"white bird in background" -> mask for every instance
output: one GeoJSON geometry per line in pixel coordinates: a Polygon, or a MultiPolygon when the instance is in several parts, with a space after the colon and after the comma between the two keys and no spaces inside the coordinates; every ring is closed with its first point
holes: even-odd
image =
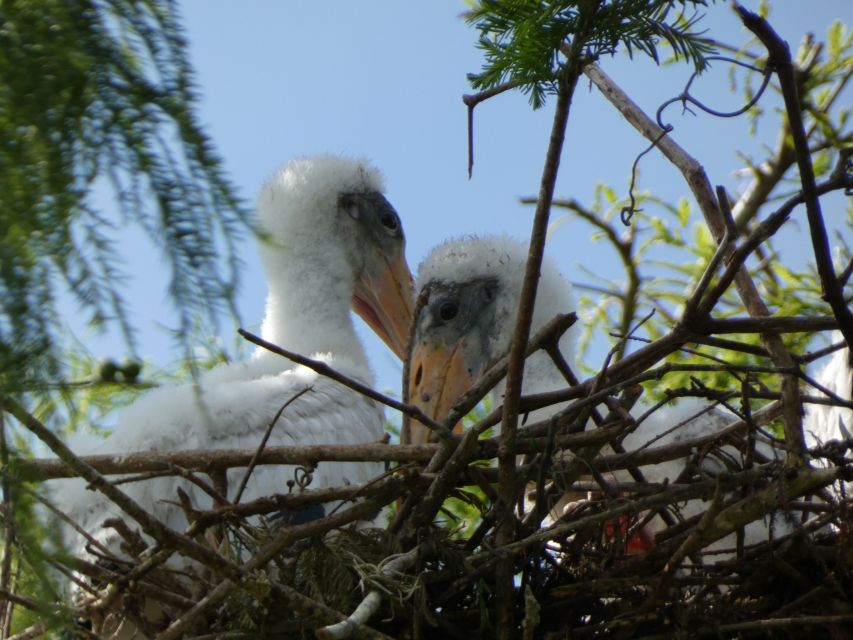
{"type": "MultiPolygon", "coordinates": [[[[410,399],[431,417],[442,420],[457,400],[491,365],[508,352],[515,323],[528,250],[527,245],[500,235],[479,238],[471,237],[445,243],[433,250],[419,268],[417,290],[430,287],[429,299],[417,319],[410,369],[410,399]]],[[[731,421],[718,412],[697,416],[705,404],[691,398],[653,413],[622,441],[626,451],[635,450],[655,438],[655,445],[662,445],[706,434],[731,421]],[[671,428],[683,422],[687,423],[669,433],[671,428]]],[[[542,265],[531,329],[531,336],[556,315],[574,310],[570,283],[562,277],[552,262],[546,258],[542,265]]],[[[522,393],[527,395],[566,388],[566,382],[547,354],[540,350],[526,359],[522,393]]],[[[675,481],[688,461],[683,458],[643,467],[646,479],[651,482],[675,481]]],[[[736,449],[727,446],[720,459],[703,458],[702,469],[708,472],[719,471],[722,463],[740,455],[736,449]]],[[[760,521],[747,527],[747,544],[767,538],[768,530],[760,521]]],[[[409,439],[416,444],[428,441],[431,433],[421,425],[413,422],[409,439]]],[[[570,361],[575,339],[570,328],[558,344],[566,360],[570,361]]],[[[559,405],[537,410],[527,417],[531,423],[544,419],[566,405],[559,405]]],[[[705,511],[699,500],[682,507],[682,514],[686,517],[705,511]]],[[[491,392],[494,403],[501,403],[505,385],[504,379],[491,392]]],[[[660,530],[664,525],[655,518],[651,529],[660,530]]],[[[715,548],[733,546],[731,538],[715,548]]]]}
{"type": "MultiPolygon", "coordinates": [[[[404,256],[404,237],[399,217],[385,197],[382,176],[369,162],[330,156],[294,160],[275,173],[262,189],[258,204],[259,224],[265,235],[260,244],[269,290],[261,332],[264,339],[287,349],[323,361],[336,370],[369,386],[374,382],[364,349],[354,330],[349,307],[355,310],[399,357],[405,352],[412,309],[412,278],[404,256]]],[[[148,393],[121,414],[117,429],[95,450],[77,454],[256,447],[277,411],[302,390],[311,388],[283,411],[266,446],[371,443],[384,437],[383,407],[340,384],[259,347],[248,362],[224,365],[202,375],[197,385],[169,386],[148,393]]],[[[185,513],[172,503],[180,486],[197,509],[211,508],[211,498],[195,485],[175,476],[121,485],[134,500],[173,529],[183,531],[187,525],[185,513]]],[[[124,516],[117,506],[77,481],[63,481],[57,492],[57,502],[81,526],[120,557],[118,534],[101,526],[105,518],[124,516]]],[[[309,488],[340,486],[365,482],[384,472],[383,463],[319,463],[309,488]]],[[[286,493],[295,468],[281,464],[256,467],[243,495],[243,501],[276,493],[286,493]]],[[[228,471],[229,500],[247,470],[239,468],[228,471]]],[[[85,541],[72,531],[71,550],[75,555],[93,559],[85,550],[85,541]]]]}
{"type": "MultiPolygon", "coordinates": [[[[853,436],[853,409],[836,405],[808,404],[803,424],[806,445],[809,449],[825,445],[834,440],[850,440],[853,436]]],[[[851,364],[849,347],[836,351],[815,378],[819,384],[840,398],[849,401],[853,401],[853,368],[851,364]]],[[[853,483],[840,481],[835,485],[837,497],[842,498],[842,485],[847,498],[851,498],[853,483]]],[[[841,332],[834,332],[833,343],[843,339],[841,332]]],[[[848,449],[846,457],[851,457],[848,449]]]]}

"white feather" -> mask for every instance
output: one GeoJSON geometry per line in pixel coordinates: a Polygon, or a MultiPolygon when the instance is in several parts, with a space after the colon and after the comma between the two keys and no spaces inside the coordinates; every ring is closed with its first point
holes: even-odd
{"type": "MultiPolygon", "coordinates": [[[[804,420],[804,435],[807,447],[811,449],[828,443],[834,440],[843,440],[853,437],[853,410],[845,407],[814,404],[807,404],[804,420]]],[[[846,348],[835,352],[817,375],[816,380],[820,385],[841,398],[849,401],[853,400],[853,372],[849,362],[850,350],[846,348]]],[[[848,499],[853,491],[853,483],[847,482],[843,483],[839,482],[835,487],[836,496],[842,496],[842,483],[848,499]]],[[[832,340],[836,342],[843,339],[840,332],[834,332],[832,340]]],[[[825,396],[821,392],[815,392],[819,396],[825,396]]],[[[827,464],[826,460],[822,459],[821,464],[827,464]]]]}

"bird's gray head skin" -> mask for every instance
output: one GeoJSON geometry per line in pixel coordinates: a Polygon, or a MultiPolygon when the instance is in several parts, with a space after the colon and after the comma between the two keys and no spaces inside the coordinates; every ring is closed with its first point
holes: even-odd
{"type": "Polygon", "coordinates": [[[330,301],[338,301],[356,311],[399,357],[404,357],[412,309],[412,279],[404,256],[405,240],[399,215],[383,194],[384,186],[380,173],[368,161],[329,156],[317,156],[292,161],[273,175],[262,190],[258,204],[259,221],[262,234],[262,254],[270,285],[270,296],[265,324],[265,338],[276,341],[282,338],[276,322],[287,323],[278,310],[292,304],[286,297],[297,290],[305,305],[321,314],[330,301]]]}
{"type": "MultiPolygon", "coordinates": [[[[422,291],[428,287],[428,299],[417,319],[410,367],[409,398],[434,419],[443,419],[461,395],[479,379],[487,368],[508,352],[516,317],[527,256],[527,244],[502,236],[465,237],[447,242],[434,249],[419,269],[418,288],[422,291]]],[[[532,325],[533,333],[556,315],[574,310],[571,287],[547,259],[543,265],[532,325]]],[[[545,357],[531,356],[525,367],[525,379],[548,384],[562,379],[545,357]]],[[[415,444],[426,442],[430,432],[415,424],[406,438],[415,444]]],[[[560,344],[566,357],[570,357],[572,338],[566,334],[560,344]]],[[[499,395],[501,388],[496,388],[492,395],[499,395]]]]}

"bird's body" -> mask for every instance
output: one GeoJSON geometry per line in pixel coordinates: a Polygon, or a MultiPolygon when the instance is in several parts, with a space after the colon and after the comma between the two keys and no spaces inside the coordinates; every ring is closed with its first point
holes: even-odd
{"type": "MultiPolygon", "coordinates": [[[[258,447],[265,430],[281,407],[304,389],[310,389],[286,408],[274,426],[266,446],[304,446],[316,444],[354,444],[380,441],[383,436],[383,412],[380,406],[357,393],[304,367],[293,367],[277,372],[254,372],[253,377],[245,377],[254,367],[241,367],[241,379],[222,380],[221,375],[233,373],[227,369],[200,378],[198,384],[160,389],[143,397],[124,412],[114,433],[93,449],[77,454],[122,454],[144,451],[184,451],[191,450],[252,449],[258,447]]],[[[194,483],[172,475],[119,486],[124,492],[172,529],[182,532],[188,525],[186,516],[178,503],[177,489],[183,489],[195,509],[210,509],[214,500],[194,483]]],[[[117,506],[100,494],[87,490],[82,480],[65,480],[58,503],[69,506],[71,518],[111,549],[116,549],[117,533],[100,526],[109,517],[127,518],[117,506]]],[[[314,472],[310,488],[332,487],[363,483],[383,472],[382,463],[321,463],[314,472]]],[[[266,495],[289,492],[288,482],[294,479],[295,468],[288,465],[260,465],[253,470],[242,497],[243,502],[266,495]]],[[[368,385],[373,382],[363,369],[340,358],[325,356],[326,363],[338,371],[368,385]]],[[[232,500],[246,468],[232,468],[227,473],[228,498],[232,500]]],[[[83,555],[84,540],[74,535],[71,549],[74,555],[83,555]]],[[[280,369],[289,363],[278,356],[280,369]]],[[[201,474],[200,479],[210,484],[210,479],[201,474]]]]}
{"type": "MultiPolygon", "coordinates": [[[[403,256],[404,240],[397,214],[382,195],[381,175],[367,163],[327,155],[293,162],[276,172],[263,189],[258,207],[262,238],[261,248],[269,289],[262,329],[263,338],[289,350],[323,361],[335,370],[368,386],[374,382],[364,349],[354,331],[349,308],[356,309],[398,355],[404,352],[411,310],[411,277],[403,256]]],[[[292,400],[275,423],[267,445],[355,444],[380,441],[384,433],[382,406],[339,383],[260,348],[246,362],[228,364],[201,375],[195,384],[163,387],[146,394],[121,414],[116,430],[95,449],[77,454],[236,448],[256,449],[279,410],[292,400]]],[[[193,482],[173,476],[119,485],[129,496],[171,528],[182,532],[188,524],[185,512],[178,504],[177,489],[184,490],[194,509],[210,508],[214,500],[193,482]]],[[[117,515],[136,528],[135,523],[102,495],[86,489],[82,480],[63,481],[55,493],[57,503],[79,524],[117,556],[124,556],[117,532],[102,527],[103,520],[117,515]]],[[[319,463],[309,488],[342,486],[366,482],[384,471],[381,463],[319,463]]],[[[284,465],[256,466],[241,500],[290,491],[287,482],[294,479],[295,467],[284,465]]],[[[227,499],[231,501],[247,469],[237,468],[228,471],[227,499]]],[[[92,560],[82,537],[72,532],[69,546],[74,554],[92,560]]],[[[178,561],[179,569],[193,564],[178,561]]]]}
{"type": "MultiPolygon", "coordinates": [[[[508,351],[516,318],[527,254],[526,245],[504,237],[487,237],[446,242],[433,250],[419,269],[417,289],[429,288],[429,300],[418,317],[412,358],[410,396],[431,417],[442,420],[462,393],[470,387],[486,369],[508,351]]],[[[622,443],[628,451],[645,445],[660,446],[713,432],[732,420],[720,412],[702,413],[704,402],[687,400],[652,413],[622,443]]],[[[531,329],[531,336],[554,316],[575,310],[570,285],[546,257],[541,272],[531,329]]],[[[527,359],[523,375],[523,395],[534,394],[565,388],[567,383],[548,355],[540,350],[527,359]]],[[[675,481],[689,460],[683,457],[642,468],[650,482],[675,481]]],[[[733,447],[723,447],[703,456],[700,467],[704,473],[719,472],[724,465],[741,463],[740,452],[733,447]]],[[[759,522],[749,526],[748,539],[754,543],[768,536],[767,528],[759,522]]],[[[563,408],[558,405],[539,410],[527,417],[528,424],[543,419],[563,408]]],[[[574,337],[567,334],[559,342],[565,360],[570,360],[574,337]]],[[[429,433],[415,425],[412,429],[412,443],[425,442],[429,433]]],[[[705,510],[699,501],[684,506],[688,516],[705,510]]],[[[501,381],[492,392],[494,402],[501,403],[505,385],[501,381]]],[[[650,408],[641,403],[631,412],[638,417],[650,408]]],[[[631,480],[627,474],[620,472],[611,477],[617,482],[631,480]]],[[[663,529],[663,522],[656,519],[652,526],[663,529]]],[[[724,540],[719,546],[731,546],[731,540],[724,540]]]]}

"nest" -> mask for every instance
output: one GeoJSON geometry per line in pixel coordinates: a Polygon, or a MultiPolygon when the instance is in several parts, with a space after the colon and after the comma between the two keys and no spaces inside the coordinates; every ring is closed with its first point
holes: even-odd
{"type": "MultiPolygon", "coordinates": [[[[466,432],[436,444],[282,448],[244,452],[260,465],[301,456],[306,462],[296,475],[309,478],[312,467],[344,459],[395,460],[384,476],[362,486],[312,488],[309,482],[294,483],[289,493],[205,510],[178,495],[187,516],[186,532],[163,532],[152,545],[136,529],[154,530],[147,519],[106,522],[123,538],[121,557],[89,545],[97,561],[66,558],[59,563],[77,584],[77,598],[68,616],[77,622],[67,627],[79,636],[152,638],[492,638],[504,623],[514,625],[513,638],[825,637],[846,638],[853,632],[853,553],[849,499],[842,480],[850,478],[849,442],[834,442],[810,453],[818,465],[793,467],[768,445],[782,446],[761,427],[775,415],[772,404],[745,421],[733,416],[712,434],[626,452],[618,442],[636,423],[611,397],[609,415],[599,416],[590,408],[574,412],[574,418],[525,426],[518,430],[516,466],[508,504],[502,470],[492,463],[499,453],[500,438],[477,438],[488,416],[466,432]],[[663,483],[645,479],[666,460],[679,460],[680,472],[663,483]],[[341,503],[329,514],[311,511],[331,499],[341,503]],[[709,459],[720,463],[708,474],[709,459]],[[644,533],[654,523],[653,539],[644,533]]],[[[141,464],[131,456],[123,457],[125,466],[141,464]]]]}

